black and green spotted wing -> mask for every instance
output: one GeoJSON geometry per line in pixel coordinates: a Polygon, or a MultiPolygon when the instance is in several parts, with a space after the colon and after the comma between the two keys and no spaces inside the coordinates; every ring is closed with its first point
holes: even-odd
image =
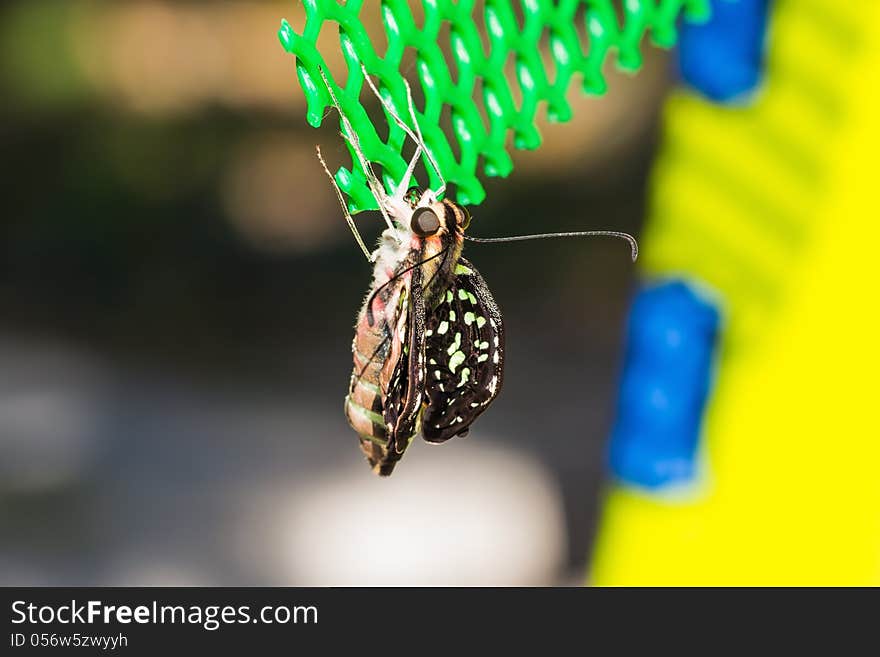
{"type": "Polygon", "coordinates": [[[466,435],[471,424],[492,402],[500,390],[503,379],[504,347],[504,332],[502,316],[483,278],[471,263],[462,258],[457,266],[455,279],[427,319],[425,336],[426,378],[424,390],[426,406],[422,420],[422,433],[426,441],[434,443],[444,442],[456,435],[466,435]]]}

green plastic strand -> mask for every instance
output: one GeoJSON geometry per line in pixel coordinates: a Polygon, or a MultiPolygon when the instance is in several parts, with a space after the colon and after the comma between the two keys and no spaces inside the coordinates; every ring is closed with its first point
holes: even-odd
{"type": "MultiPolygon", "coordinates": [[[[361,64],[376,79],[379,91],[405,121],[410,122],[401,63],[406,48],[415,50],[418,76],[426,102],[415,114],[424,138],[445,179],[456,186],[458,202],[474,205],[481,203],[486,194],[477,174],[481,160],[485,176],[507,176],[514,166],[504,143],[510,130],[517,149],[537,149],[542,139],[535,125],[539,104],[544,102],[549,120],[567,122],[573,113],[565,95],[575,75],[580,74],[583,92],[600,96],[608,88],[601,69],[611,53],[616,51],[619,68],[636,72],[642,65],[640,43],[647,33],[656,46],[671,47],[677,40],[676,22],[682,14],[689,21],[707,20],[711,0],[624,0],[621,26],[612,0],[521,0],[523,23],[521,28],[510,0],[485,0],[482,15],[490,47],[486,54],[475,18],[475,0],[422,0],[425,21],[418,28],[407,0],[381,0],[381,10],[388,46],[384,56],[377,53],[359,16],[364,0],[350,0],[343,6],[335,0],[303,0],[307,20],[301,36],[284,20],[278,35],[285,49],[296,56],[296,72],[307,100],[307,122],[318,128],[332,102],[318,68],[323,68],[368,160],[383,166],[385,187],[391,192],[405,172],[407,164],[402,155],[406,133],[386,115],[390,128],[387,142],[382,142],[359,99],[364,82],[361,64]],[[348,72],[344,87],[333,80],[316,45],[318,35],[328,22],[335,22],[348,72]],[[440,125],[444,106],[449,106],[460,157],[456,157],[440,125]],[[443,23],[448,23],[455,72],[450,72],[438,39],[443,23]],[[521,101],[517,107],[504,68],[512,57],[521,101]],[[545,34],[556,73],[548,76],[540,50],[545,34]],[[482,104],[489,123],[487,127],[473,98],[478,79],[482,81],[482,104]],[[583,44],[575,21],[583,20],[588,43],[583,44]]],[[[348,199],[352,213],[378,207],[366,184],[363,170],[352,153],[352,169],[340,168],[335,178],[348,199]]],[[[441,181],[429,166],[430,186],[437,189],[441,181]]]]}

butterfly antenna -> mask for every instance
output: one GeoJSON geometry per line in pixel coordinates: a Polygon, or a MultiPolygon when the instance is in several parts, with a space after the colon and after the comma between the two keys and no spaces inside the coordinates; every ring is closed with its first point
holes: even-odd
{"type": "Polygon", "coordinates": [[[612,237],[626,240],[630,244],[632,261],[636,261],[639,253],[639,249],[637,241],[633,236],[627,233],[618,231],[603,231],[587,231],[565,232],[505,237],[493,238],[481,238],[465,235],[464,238],[470,241],[478,243],[491,243],[512,242],[533,240],[557,238],[592,237],[596,236],[603,237],[612,237]]]}
{"type": "Polygon", "coordinates": [[[333,187],[348,224],[355,238],[358,245],[366,257],[368,261],[372,261],[372,257],[367,249],[344,200],[342,193],[339,187],[329,169],[322,155],[320,147],[316,145],[317,156],[321,164],[333,187]]]}

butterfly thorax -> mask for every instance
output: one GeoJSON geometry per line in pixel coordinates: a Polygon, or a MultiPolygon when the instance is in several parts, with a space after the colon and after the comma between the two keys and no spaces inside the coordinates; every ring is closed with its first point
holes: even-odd
{"type": "MultiPolygon", "coordinates": [[[[463,245],[463,208],[450,201],[439,201],[430,206],[440,220],[439,230],[431,236],[420,236],[409,227],[407,213],[402,212],[401,221],[392,215],[396,227],[386,229],[380,238],[379,246],[375,252],[375,263],[371,293],[396,277],[388,286],[395,287],[401,282],[409,282],[413,273],[409,269],[419,264],[422,274],[422,290],[428,310],[435,307],[455,277],[455,268],[461,256],[463,245]]],[[[383,297],[383,290],[376,297],[383,297]]]]}

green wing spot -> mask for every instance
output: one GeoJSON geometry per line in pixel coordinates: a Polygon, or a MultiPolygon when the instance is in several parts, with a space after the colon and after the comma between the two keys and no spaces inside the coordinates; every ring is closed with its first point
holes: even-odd
{"type": "Polygon", "coordinates": [[[455,373],[456,369],[465,361],[466,358],[465,353],[459,350],[454,353],[450,359],[449,364],[449,368],[452,373],[455,373]]]}
{"type": "Polygon", "coordinates": [[[454,342],[447,348],[447,354],[451,356],[459,352],[461,345],[461,333],[456,331],[454,342]]]}
{"type": "MultiPolygon", "coordinates": [[[[473,205],[481,203],[486,194],[476,171],[482,158],[482,175],[506,177],[514,166],[505,144],[510,131],[517,149],[537,149],[542,141],[535,124],[540,106],[544,104],[549,120],[565,122],[573,115],[565,96],[574,79],[581,78],[584,93],[603,94],[607,86],[602,70],[607,60],[615,56],[619,68],[634,72],[642,66],[640,44],[648,33],[656,46],[671,48],[677,40],[676,22],[681,15],[692,21],[708,20],[711,0],[628,0],[623,3],[622,21],[618,23],[614,0],[534,0],[522,3],[522,27],[508,0],[484,0],[482,21],[477,20],[474,0],[422,0],[424,19],[420,30],[406,1],[380,0],[387,48],[380,58],[359,16],[364,5],[374,12],[374,3],[350,0],[341,6],[337,0],[309,0],[303,3],[307,19],[301,35],[284,19],[277,36],[286,51],[296,56],[296,73],[307,100],[307,121],[314,127],[321,126],[331,99],[318,69],[330,73],[316,44],[325,22],[336,22],[348,74],[343,86],[330,82],[345,114],[357,134],[367,159],[382,166],[389,193],[404,175],[407,163],[402,155],[406,133],[389,118],[388,141],[382,141],[360,101],[364,82],[361,63],[400,116],[411,122],[401,64],[405,51],[414,50],[425,104],[415,115],[427,146],[439,166],[444,180],[457,186],[457,202],[473,205]],[[454,83],[437,37],[446,24],[458,78],[454,83]],[[551,84],[540,54],[540,41],[548,33],[555,74],[551,84]],[[440,116],[446,106],[451,110],[454,136],[446,136],[440,128],[440,116]],[[472,97],[478,79],[483,87],[482,105],[489,120],[488,129],[472,97]],[[486,56],[477,26],[480,21],[489,26],[490,55],[486,56]],[[583,24],[589,43],[583,44],[576,25],[577,13],[584,5],[583,24]],[[504,66],[513,57],[518,80],[508,80],[504,66]],[[518,107],[510,88],[515,84],[523,99],[518,107]],[[457,160],[450,143],[455,138],[461,154],[457,160]]],[[[340,168],[335,175],[353,213],[378,207],[367,186],[364,171],[352,152],[352,169],[340,168]]],[[[436,189],[442,182],[428,162],[429,187],[436,189]]]]}

